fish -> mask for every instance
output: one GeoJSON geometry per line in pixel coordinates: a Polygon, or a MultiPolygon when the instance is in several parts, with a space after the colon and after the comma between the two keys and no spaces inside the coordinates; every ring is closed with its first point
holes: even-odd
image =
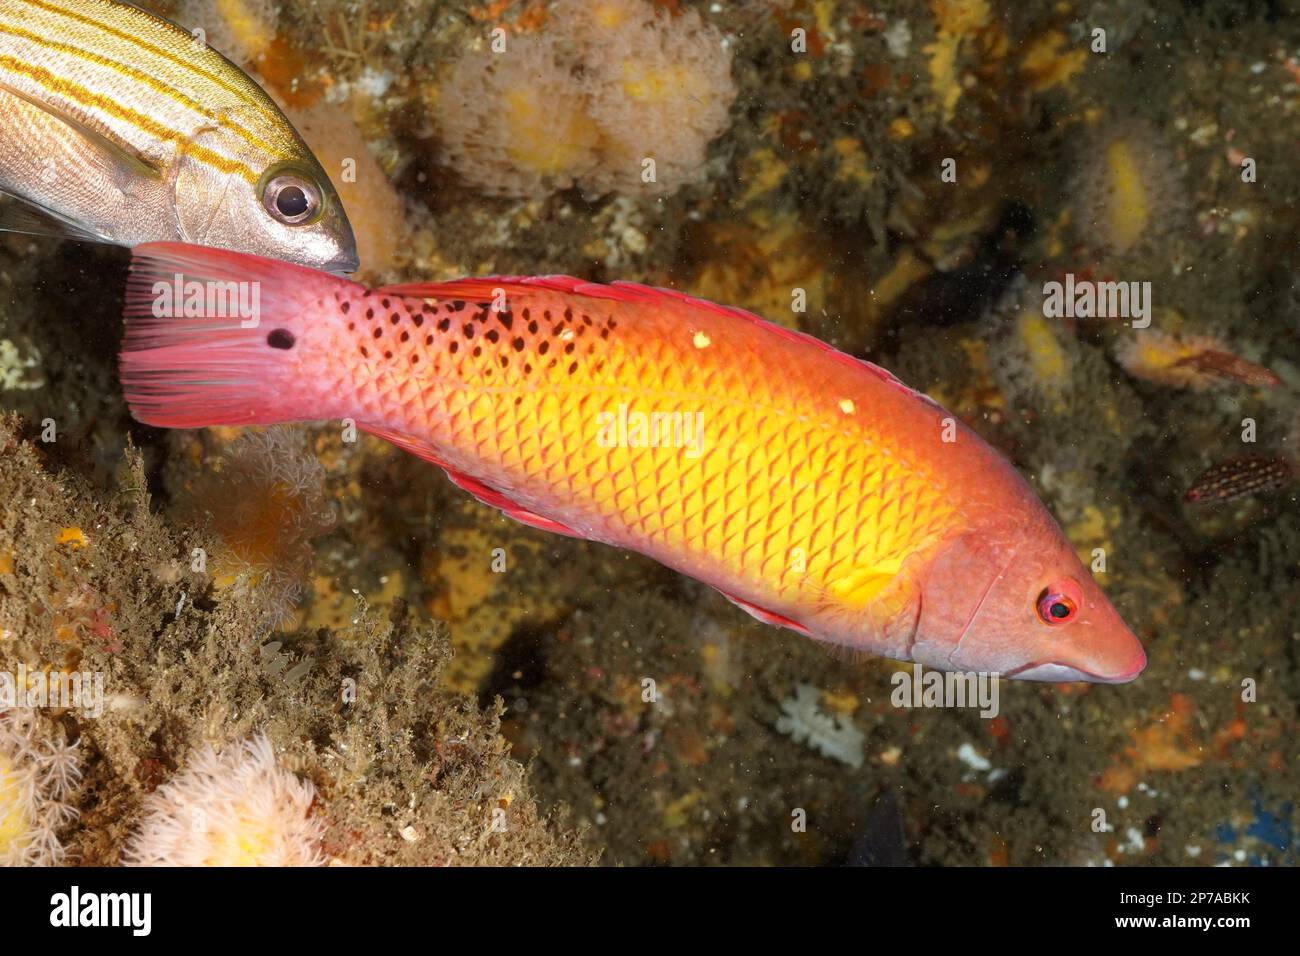
{"type": "Polygon", "coordinates": [[[456,485],[528,526],[635,551],[712,586],[757,619],[830,644],[947,670],[977,670],[1025,680],[1127,683],[1144,670],[1145,652],[1024,478],[968,426],[885,370],[739,309],[633,283],[598,284],[563,276],[473,278],[371,289],[343,278],[244,255],[174,244],[137,246],[127,281],[119,370],[127,404],[138,421],[170,429],[344,419],[442,468],[456,485]],[[227,307],[235,299],[257,306],[244,312],[227,307]]]}
{"type": "Polygon", "coordinates": [[[109,0],[0,0],[0,196],[0,229],[130,246],[150,241],[181,241],[271,257],[327,271],[352,272],[359,268],[355,240],[343,204],[324,170],[284,114],[259,86],[222,55],[180,27],[126,3],[109,0]]]}
{"type": "Polygon", "coordinates": [[[1200,474],[1184,495],[1184,501],[1191,503],[1226,502],[1257,494],[1280,490],[1289,486],[1295,478],[1295,467],[1291,459],[1283,456],[1244,455],[1229,458],[1200,474]]]}

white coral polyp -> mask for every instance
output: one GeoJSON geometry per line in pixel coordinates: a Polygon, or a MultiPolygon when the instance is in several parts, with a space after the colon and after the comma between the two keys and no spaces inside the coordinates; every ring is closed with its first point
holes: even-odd
{"type": "Polygon", "coordinates": [[[77,810],[65,801],[79,783],[81,775],[76,748],[51,735],[44,724],[32,712],[15,709],[0,712],[0,866],[24,865],[41,866],[63,864],[66,854],[57,832],[77,818],[77,810]]]}
{"type": "Polygon", "coordinates": [[[137,866],[320,866],[325,862],[320,847],[325,828],[321,819],[311,814],[315,792],[312,784],[279,767],[267,738],[259,736],[219,755],[210,747],[199,752],[188,765],[147,799],[145,816],[124,852],[124,863],[137,866]]]}

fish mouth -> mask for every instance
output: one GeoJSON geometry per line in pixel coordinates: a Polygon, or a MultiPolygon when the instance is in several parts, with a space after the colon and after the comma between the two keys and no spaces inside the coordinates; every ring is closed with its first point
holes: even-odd
{"type": "Polygon", "coordinates": [[[1068,682],[1082,682],[1116,684],[1124,684],[1132,681],[1145,669],[1146,661],[1145,652],[1141,652],[1141,657],[1134,667],[1120,673],[1111,675],[1095,673],[1057,662],[1030,664],[1002,675],[1004,678],[1011,679],[1059,683],[1068,682]]]}
{"type": "Polygon", "coordinates": [[[357,253],[353,252],[341,252],[326,262],[320,265],[320,270],[342,277],[348,277],[359,269],[360,262],[357,253]]]}

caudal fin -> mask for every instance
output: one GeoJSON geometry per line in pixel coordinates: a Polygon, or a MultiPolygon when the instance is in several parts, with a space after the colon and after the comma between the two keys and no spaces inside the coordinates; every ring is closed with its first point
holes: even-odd
{"type": "Polygon", "coordinates": [[[121,381],[132,415],[142,422],[161,427],[187,428],[223,424],[265,424],[305,417],[294,398],[292,376],[296,366],[295,342],[301,337],[308,307],[341,287],[354,287],[348,280],[283,262],[211,248],[174,243],[150,243],[135,247],[126,293],[124,342],[120,356],[121,381]]]}

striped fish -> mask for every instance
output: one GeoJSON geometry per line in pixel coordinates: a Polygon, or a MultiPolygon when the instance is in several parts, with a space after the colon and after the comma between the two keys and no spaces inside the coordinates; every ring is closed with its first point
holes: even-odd
{"type": "Polygon", "coordinates": [[[275,103],[240,69],[179,27],[130,5],[109,0],[0,0],[0,191],[10,198],[0,206],[0,229],[67,236],[128,245],[157,240],[178,240],[282,259],[330,271],[354,271],[358,266],[354,238],[340,200],[323,169],[275,103]]]}

